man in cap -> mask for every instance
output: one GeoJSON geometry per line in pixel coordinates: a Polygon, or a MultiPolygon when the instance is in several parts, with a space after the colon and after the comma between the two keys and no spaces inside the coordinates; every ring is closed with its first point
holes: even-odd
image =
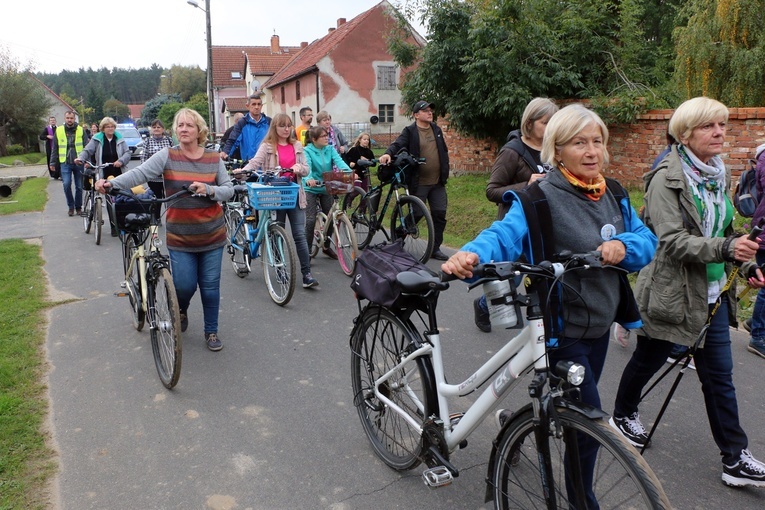
{"type": "Polygon", "coordinates": [[[387,165],[401,149],[405,149],[415,158],[425,157],[425,162],[419,165],[409,187],[410,192],[427,204],[430,210],[434,225],[434,245],[431,258],[438,260],[447,260],[448,256],[440,250],[446,223],[447,196],[445,187],[449,174],[449,157],[442,131],[433,121],[433,112],[435,105],[423,100],[414,103],[412,110],[415,122],[405,128],[379,159],[380,165],[387,165]]]}

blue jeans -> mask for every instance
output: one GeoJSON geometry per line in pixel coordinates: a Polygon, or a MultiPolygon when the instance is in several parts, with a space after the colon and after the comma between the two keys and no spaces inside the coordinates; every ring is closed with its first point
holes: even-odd
{"type": "MultiPolygon", "coordinates": [[[[736,394],[732,376],[733,366],[728,318],[727,298],[725,296],[711,321],[702,349],[698,349],[694,356],[696,372],[701,383],[708,418],[713,437],[721,453],[722,461],[730,466],[739,460],[741,450],[746,449],[748,445],[748,439],[740,425],[736,394]]],[[[654,374],[663,366],[672,347],[672,342],[655,339],[651,339],[638,335],[636,348],[622,375],[618,390],[615,404],[614,415],[620,417],[628,416],[637,411],[643,389],[654,374]]]]}
{"type": "MultiPolygon", "coordinates": [[[[581,392],[581,401],[600,409],[601,403],[597,386],[602,373],[606,358],[610,336],[610,330],[600,337],[595,339],[581,339],[565,338],[560,341],[560,347],[549,351],[549,365],[553,368],[558,361],[571,361],[581,364],[585,369],[585,379],[579,387],[581,392]]],[[[581,472],[583,484],[587,491],[587,508],[593,510],[598,509],[599,506],[592,490],[593,476],[599,445],[594,439],[578,435],[578,442],[581,472]]],[[[571,477],[566,476],[567,491],[572,499],[575,492],[569,482],[571,477]]]]}
{"type": "Polygon", "coordinates": [[[217,333],[220,301],[220,284],[223,247],[201,252],[186,252],[169,249],[173,280],[179,303],[180,310],[185,313],[198,285],[202,302],[205,333],[217,333]]]}
{"type": "MultiPolygon", "coordinates": [[[[751,337],[750,342],[761,347],[765,347],[765,288],[763,288],[758,291],[752,314],[751,331],[751,337]]],[[[765,250],[759,250],[756,254],[756,261],[759,266],[765,265],[765,250]]]]}
{"type": "Polygon", "coordinates": [[[79,165],[65,163],[61,163],[61,176],[68,209],[82,209],[82,200],[83,190],[82,186],[83,174],[83,167],[79,165]],[[75,194],[73,195],[71,187],[74,180],[75,194]]]}
{"type": "Polygon", "coordinates": [[[310,263],[310,257],[309,250],[306,238],[306,216],[305,211],[296,206],[295,208],[286,210],[277,210],[277,221],[284,223],[286,217],[288,217],[292,234],[301,268],[301,272],[303,276],[311,272],[310,263]]]}

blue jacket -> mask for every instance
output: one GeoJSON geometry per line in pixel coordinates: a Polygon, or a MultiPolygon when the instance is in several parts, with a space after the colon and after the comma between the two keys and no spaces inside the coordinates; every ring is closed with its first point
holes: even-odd
{"type": "Polygon", "coordinates": [[[249,113],[236,123],[222,151],[230,156],[238,147],[242,160],[249,160],[254,156],[267,133],[269,128],[271,119],[263,113],[259,121],[255,121],[249,113]]]}

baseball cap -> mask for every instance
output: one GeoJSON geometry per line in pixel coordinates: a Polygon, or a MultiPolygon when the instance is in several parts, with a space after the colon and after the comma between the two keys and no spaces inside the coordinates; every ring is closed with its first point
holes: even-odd
{"type": "Polygon", "coordinates": [[[428,108],[434,109],[435,105],[432,103],[428,103],[427,101],[421,100],[417,102],[416,102],[413,107],[413,113],[416,113],[423,109],[428,108]]]}

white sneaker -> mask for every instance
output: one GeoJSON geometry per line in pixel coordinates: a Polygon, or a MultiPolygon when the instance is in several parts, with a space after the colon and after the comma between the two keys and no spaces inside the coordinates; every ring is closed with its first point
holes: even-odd
{"type": "Polygon", "coordinates": [[[765,487],[765,465],[753,457],[749,451],[745,449],[741,453],[739,461],[730,466],[724,464],[722,478],[723,483],[729,486],[738,487],[750,486],[761,487],[765,487]]]}

